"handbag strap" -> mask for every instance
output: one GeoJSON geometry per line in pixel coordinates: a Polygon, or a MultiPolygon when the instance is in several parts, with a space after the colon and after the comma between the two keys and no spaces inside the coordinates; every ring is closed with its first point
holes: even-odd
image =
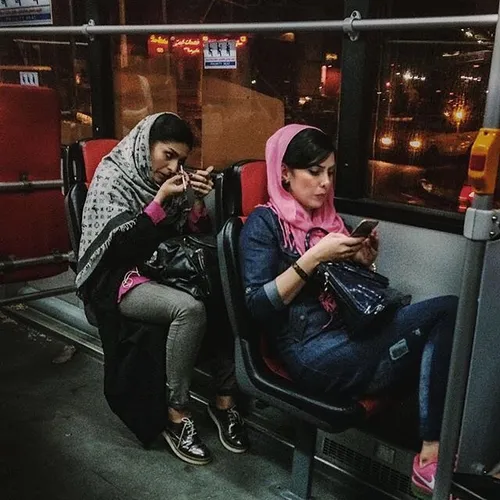
{"type": "Polygon", "coordinates": [[[312,233],[316,232],[320,232],[324,233],[325,236],[330,233],[328,231],[321,227],[314,227],[307,231],[305,238],[305,249],[306,251],[310,249],[310,241],[312,233]]]}

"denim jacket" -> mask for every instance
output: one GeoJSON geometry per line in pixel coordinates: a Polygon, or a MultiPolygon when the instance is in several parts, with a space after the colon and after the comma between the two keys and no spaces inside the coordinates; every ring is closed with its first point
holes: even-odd
{"type": "Polygon", "coordinates": [[[285,305],[277,290],[276,277],[286,270],[293,262],[299,258],[299,254],[284,248],[283,236],[277,216],[272,210],[266,207],[259,207],[252,212],[245,223],[241,233],[239,245],[241,268],[246,304],[251,315],[264,330],[279,355],[287,357],[293,350],[302,346],[312,337],[321,334],[327,324],[330,330],[340,326],[340,320],[331,317],[322,307],[318,298],[319,289],[314,282],[308,282],[297,296],[289,305],[285,305]]]}

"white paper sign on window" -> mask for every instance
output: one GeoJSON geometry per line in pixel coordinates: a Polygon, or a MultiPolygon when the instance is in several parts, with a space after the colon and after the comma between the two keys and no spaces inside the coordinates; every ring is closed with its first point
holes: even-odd
{"type": "Polygon", "coordinates": [[[53,25],[51,0],[0,0],[0,26],[21,26],[44,25],[53,25]]]}
{"type": "Polygon", "coordinates": [[[20,74],[20,84],[22,85],[26,85],[39,86],[39,77],[38,72],[27,72],[21,71],[20,74]]]}
{"type": "Polygon", "coordinates": [[[210,40],[204,43],[204,69],[237,69],[237,57],[236,40],[228,40],[224,41],[216,40],[210,40]]]}

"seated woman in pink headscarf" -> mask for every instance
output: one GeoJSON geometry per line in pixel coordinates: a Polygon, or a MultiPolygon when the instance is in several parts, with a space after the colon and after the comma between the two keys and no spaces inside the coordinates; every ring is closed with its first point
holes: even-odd
{"type": "Polygon", "coordinates": [[[436,471],[441,426],[457,304],[457,298],[453,296],[439,297],[400,308],[396,313],[361,339],[351,339],[333,302],[326,300],[311,277],[320,262],[351,259],[369,268],[377,258],[379,242],[375,231],[367,238],[351,238],[333,203],[335,168],[334,147],[330,138],[317,128],[293,124],[281,128],[266,143],[266,156],[269,202],[252,213],[243,227],[240,242],[240,252],[246,303],[251,314],[268,334],[271,346],[282,361],[292,378],[302,390],[331,400],[344,396],[359,398],[369,395],[377,395],[394,387],[396,383],[413,375],[420,377],[420,431],[423,445],[414,462],[412,481],[416,494],[432,495],[436,471]],[[308,231],[318,226],[329,233],[323,237],[318,236],[310,249],[305,250],[305,237],[308,231]]]}

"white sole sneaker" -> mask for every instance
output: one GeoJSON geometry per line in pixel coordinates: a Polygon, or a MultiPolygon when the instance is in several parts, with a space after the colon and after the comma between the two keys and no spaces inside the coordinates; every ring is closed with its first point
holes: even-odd
{"type": "Polygon", "coordinates": [[[212,411],[210,405],[208,405],[207,408],[208,413],[210,417],[217,427],[218,431],[219,439],[222,444],[227,450],[232,452],[235,453],[244,453],[248,450],[246,449],[242,449],[233,447],[224,440],[222,428],[218,420],[212,411]]]}
{"type": "Polygon", "coordinates": [[[167,431],[162,431],[162,435],[172,451],[178,458],[190,464],[195,465],[205,465],[211,462],[212,458],[211,456],[207,458],[203,459],[196,459],[188,456],[183,453],[178,449],[176,445],[167,431]]]}

